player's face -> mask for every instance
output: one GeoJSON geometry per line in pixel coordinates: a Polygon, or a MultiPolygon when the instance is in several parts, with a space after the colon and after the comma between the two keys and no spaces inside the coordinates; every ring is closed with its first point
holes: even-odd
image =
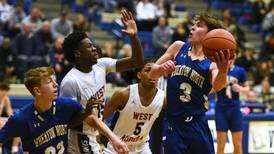
{"type": "Polygon", "coordinates": [[[153,63],[149,63],[145,64],[145,65],[141,72],[138,73],[138,78],[139,78],[141,83],[144,85],[155,87],[157,86],[157,81],[159,80],[154,80],[150,78],[149,77],[149,73],[153,65],[153,63]]]}
{"type": "Polygon", "coordinates": [[[98,60],[99,56],[97,52],[97,50],[94,46],[92,42],[91,43],[90,39],[86,38],[81,41],[81,45],[79,49],[80,51],[80,61],[82,61],[86,63],[88,65],[92,65],[97,63],[97,58],[98,60]]]}
{"type": "Polygon", "coordinates": [[[41,82],[41,86],[39,87],[40,91],[40,96],[44,98],[52,101],[53,100],[57,97],[58,93],[58,86],[56,82],[56,79],[54,75],[51,76],[46,78],[44,78],[41,82]]]}
{"type": "Polygon", "coordinates": [[[201,44],[204,38],[208,31],[208,28],[205,22],[201,21],[195,21],[192,26],[191,29],[190,33],[189,34],[189,41],[193,44],[201,44]]]}

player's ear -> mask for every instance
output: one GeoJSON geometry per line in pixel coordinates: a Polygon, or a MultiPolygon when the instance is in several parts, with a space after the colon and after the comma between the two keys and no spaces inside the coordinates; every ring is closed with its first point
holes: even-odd
{"type": "Polygon", "coordinates": [[[79,50],[75,50],[73,51],[74,57],[75,57],[79,58],[80,56],[80,51],[79,50]]]}
{"type": "Polygon", "coordinates": [[[140,72],[137,72],[137,77],[140,81],[141,76],[140,72]]]}
{"type": "Polygon", "coordinates": [[[36,95],[34,96],[38,95],[42,94],[41,93],[40,89],[38,88],[40,87],[34,87],[33,89],[33,93],[36,95]]]}

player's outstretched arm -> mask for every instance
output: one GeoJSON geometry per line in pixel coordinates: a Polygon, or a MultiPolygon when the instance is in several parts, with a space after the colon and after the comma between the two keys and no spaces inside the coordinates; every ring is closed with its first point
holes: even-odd
{"type": "Polygon", "coordinates": [[[90,115],[86,118],[85,122],[91,126],[91,127],[95,128],[101,132],[99,133],[101,133],[108,137],[109,140],[111,141],[114,148],[118,154],[127,154],[129,150],[126,144],[119,139],[106,125],[106,124],[99,119],[95,116],[94,115],[90,115]]]}
{"type": "Polygon", "coordinates": [[[123,32],[128,35],[129,35],[131,41],[132,49],[132,55],[131,57],[123,58],[118,60],[116,66],[116,71],[119,72],[127,70],[132,68],[136,68],[142,66],[143,62],[143,52],[139,39],[137,35],[137,26],[135,21],[134,20],[132,13],[124,9],[121,11],[122,16],[121,20],[124,25],[124,29],[121,31],[123,32]]]}
{"type": "Polygon", "coordinates": [[[180,49],[184,44],[184,42],[180,41],[176,41],[170,46],[164,54],[164,55],[161,56],[153,66],[150,72],[149,76],[153,79],[157,79],[164,75],[166,75],[172,73],[175,69],[175,58],[180,49]]]}

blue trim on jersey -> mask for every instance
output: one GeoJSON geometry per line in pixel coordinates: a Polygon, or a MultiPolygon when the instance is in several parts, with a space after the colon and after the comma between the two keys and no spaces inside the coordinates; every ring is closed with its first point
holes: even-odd
{"type": "Polygon", "coordinates": [[[0,131],[0,142],[3,143],[9,139],[15,137],[21,137],[23,145],[23,150],[30,153],[45,153],[49,148],[54,149],[56,153],[61,152],[62,149],[66,154],[67,148],[67,126],[70,121],[74,115],[83,110],[83,108],[80,103],[78,103],[69,98],[61,97],[57,97],[55,101],[56,103],[56,110],[54,115],[52,106],[48,111],[38,114],[43,117],[44,121],[41,121],[34,113],[35,110],[33,102],[27,105],[13,115],[9,119],[5,125],[0,131]]]}
{"type": "Polygon", "coordinates": [[[207,96],[210,91],[212,87],[210,80],[210,68],[211,62],[208,58],[204,58],[195,60],[192,60],[190,54],[191,48],[191,44],[185,43],[178,53],[175,58],[176,62],[176,70],[172,74],[168,76],[167,91],[167,117],[178,117],[192,115],[199,115],[204,114],[207,110],[205,104],[207,101],[207,96]]]}
{"type": "Polygon", "coordinates": [[[246,72],[244,69],[244,68],[237,66],[234,65],[230,70],[229,68],[228,75],[228,80],[230,84],[225,88],[224,88],[220,91],[217,94],[218,100],[216,106],[228,106],[233,105],[231,106],[238,105],[238,106],[240,105],[239,94],[238,92],[233,92],[231,87],[233,83],[237,83],[240,85],[246,82],[247,80],[246,72]]]}

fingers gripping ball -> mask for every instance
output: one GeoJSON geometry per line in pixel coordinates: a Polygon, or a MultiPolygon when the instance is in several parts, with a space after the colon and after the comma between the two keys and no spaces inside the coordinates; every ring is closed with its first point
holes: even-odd
{"type": "MultiPolygon", "coordinates": [[[[206,57],[208,57],[211,61],[215,61],[214,55],[221,50],[224,51],[230,50],[230,55],[229,59],[231,59],[233,58],[237,48],[236,41],[234,37],[231,33],[224,29],[214,29],[207,33],[204,39],[202,44],[203,48],[203,51],[206,57]]],[[[225,53],[227,52],[223,52],[225,53]]]]}

